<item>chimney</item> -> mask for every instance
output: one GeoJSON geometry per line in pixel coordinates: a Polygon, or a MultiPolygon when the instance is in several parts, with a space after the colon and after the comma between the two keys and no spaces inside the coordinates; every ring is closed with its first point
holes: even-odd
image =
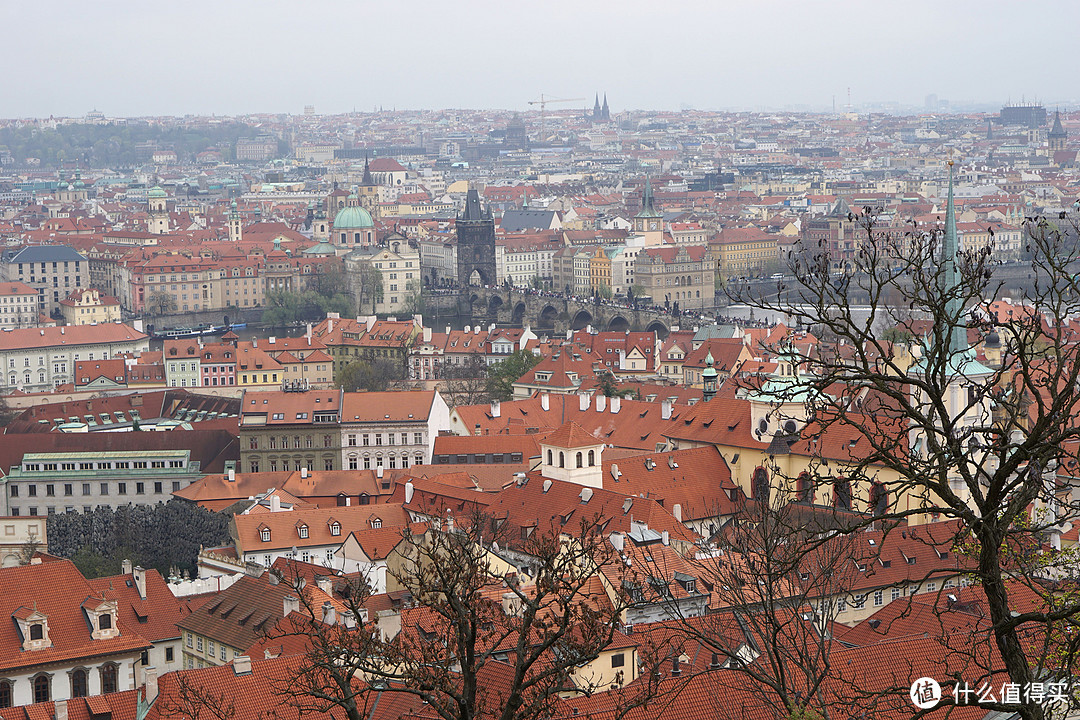
{"type": "Polygon", "coordinates": [[[628,497],[624,501],[622,505],[622,511],[624,515],[631,509],[633,502],[633,498],[628,497]]]}
{"type": "Polygon", "coordinates": [[[625,536],[620,532],[613,532],[609,535],[609,539],[612,545],[618,552],[622,552],[624,548],[625,536]]]}
{"type": "Polygon", "coordinates": [[[307,479],[308,477],[308,470],[306,466],[302,466],[301,469],[301,479],[307,479]]]}
{"type": "Polygon", "coordinates": [[[334,625],[336,621],[336,612],[334,606],[330,601],[326,601],[322,606],[322,622],[327,625],[334,625]]]}
{"type": "Polygon", "coordinates": [[[234,671],[234,674],[238,676],[251,674],[251,657],[246,655],[242,655],[234,658],[232,662],[234,671]]]}
{"type": "Polygon", "coordinates": [[[481,329],[482,328],[478,325],[477,324],[474,328],[474,335],[478,335],[481,329]]]}
{"type": "Polygon", "coordinates": [[[268,344],[272,345],[276,343],[276,337],[271,335],[268,339],[268,344]]]}
{"type": "Polygon", "coordinates": [[[588,487],[584,487],[581,491],[579,495],[582,503],[588,503],[592,497],[594,493],[593,489],[588,487]]]}
{"type": "Polygon", "coordinates": [[[466,335],[471,333],[471,326],[469,325],[465,325],[463,329],[464,334],[466,334],[466,335]]]}
{"type": "Polygon", "coordinates": [[[54,704],[54,714],[55,720],[68,720],[68,715],[67,700],[57,700],[54,704]]]}
{"type": "Polygon", "coordinates": [[[384,470],[382,465],[377,465],[376,468],[376,476],[378,479],[382,479],[384,470]]]}
{"type": "Polygon", "coordinates": [[[277,512],[281,510],[280,497],[276,495],[270,495],[270,508],[271,512],[277,512]]]}
{"type": "Polygon", "coordinates": [[[132,561],[129,559],[124,559],[122,562],[122,574],[126,575],[132,573],[132,561]]]}
{"type": "Polygon", "coordinates": [[[376,319],[377,319],[375,315],[371,315],[366,317],[366,329],[369,333],[371,331],[375,323],[376,319]]]}
{"type": "Polygon", "coordinates": [[[425,327],[423,330],[423,342],[428,343],[432,342],[432,329],[429,327],[425,327]]]}
{"type": "Polygon", "coordinates": [[[678,655],[673,651],[672,658],[672,662],[671,677],[677,677],[681,675],[681,670],[678,655]]]}
{"type": "Polygon", "coordinates": [[[602,393],[598,393],[596,397],[595,403],[596,411],[600,413],[604,412],[606,408],[606,403],[607,397],[602,393]]]}
{"type": "Polygon", "coordinates": [[[546,494],[552,485],[552,480],[546,478],[543,483],[542,492],[546,494]]]}
{"type": "Polygon", "coordinates": [[[663,545],[666,546],[670,545],[670,538],[669,531],[665,530],[661,534],[661,540],[663,545]]]}
{"type": "Polygon", "coordinates": [[[448,335],[451,333],[451,328],[450,326],[446,326],[445,329],[445,334],[448,335]]]}
{"type": "Polygon", "coordinates": [[[229,468],[228,473],[228,482],[233,483],[235,483],[235,468],[229,468]]]}
{"type": "Polygon", "coordinates": [[[318,588],[328,596],[332,596],[333,592],[333,578],[326,576],[318,576],[316,580],[318,588]]]}
{"type": "Polygon", "coordinates": [[[663,400],[661,404],[661,415],[662,419],[667,420],[671,419],[673,404],[671,400],[663,400]]]}
{"type": "Polygon", "coordinates": [[[496,325],[495,323],[491,323],[489,326],[488,331],[489,334],[494,332],[496,325]]]}
{"type": "Polygon", "coordinates": [[[404,495],[405,503],[411,503],[412,499],[414,495],[414,487],[411,481],[406,481],[405,486],[404,495]]]}
{"type": "Polygon", "coordinates": [[[328,334],[333,332],[333,318],[329,317],[327,319],[327,332],[328,334]]]}
{"type": "Polygon", "coordinates": [[[541,392],[540,397],[541,407],[543,411],[548,411],[550,408],[550,397],[548,392],[541,392]]]}
{"type": "Polygon", "coordinates": [[[712,654],[711,661],[709,667],[710,670],[716,670],[721,667],[719,659],[718,653],[714,652],[712,654]]]}
{"type": "Polygon", "coordinates": [[[493,418],[499,418],[501,415],[501,408],[499,400],[492,400],[490,406],[490,413],[493,418]]]}
{"type": "Polygon", "coordinates": [[[148,705],[152,704],[157,697],[159,692],[158,687],[158,676],[156,667],[152,666],[146,666],[143,671],[144,675],[145,695],[145,701],[148,705]]]}
{"type": "Polygon", "coordinates": [[[146,585],[146,572],[141,566],[136,566],[132,572],[135,585],[137,589],[140,599],[147,600],[146,585]]]}
{"type": "Polygon", "coordinates": [[[611,398],[610,399],[610,412],[613,414],[618,414],[621,408],[621,397],[616,396],[611,398]]]}
{"type": "Polygon", "coordinates": [[[312,325],[309,321],[306,325],[306,331],[305,335],[307,340],[307,343],[310,347],[312,340],[312,325]]]}
{"type": "Polygon", "coordinates": [[[582,413],[588,410],[590,405],[590,400],[588,395],[584,394],[579,394],[579,409],[582,413]]]}
{"type": "Polygon", "coordinates": [[[681,504],[677,503],[672,506],[672,515],[677,521],[682,522],[682,511],[681,504]]]}
{"type": "Polygon", "coordinates": [[[283,617],[287,617],[291,612],[299,612],[300,607],[300,603],[298,598],[292,595],[286,595],[283,599],[283,617]]]}

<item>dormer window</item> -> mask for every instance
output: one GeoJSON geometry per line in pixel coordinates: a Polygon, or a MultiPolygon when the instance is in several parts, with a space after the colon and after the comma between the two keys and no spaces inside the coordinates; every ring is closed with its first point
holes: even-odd
{"type": "Polygon", "coordinates": [[[301,539],[308,539],[308,526],[305,524],[298,527],[298,534],[301,539]]]}
{"type": "Polygon", "coordinates": [[[370,520],[370,524],[372,529],[378,529],[382,527],[382,521],[379,517],[375,517],[370,520]]]}
{"type": "Polygon", "coordinates": [[[330,531],[332,536],[339,536],[341,531],[341,527],[339,523],[335,521],[335,522],[330,525],[330,531]]]}
{"type": "Polygon", "coordinates": [[[269,542],[271,538],[271,532],[269,528],[264,527],[260,529],[260,537],[262,542],[269,542]]]}
{"type": "Polygon", "coordinates": [[[35,641],[40,641],[44,639],[44,623],[35,623],[30,626],[30,633],[29,631],[30,640],[35,641]]]}
{"type": "Polygon", "coordinates": [[[100,615],[98,619],[98,626],[99,630],[108,630],[112,629],[112,615],[109,613],[105,613],[100,615]]]}

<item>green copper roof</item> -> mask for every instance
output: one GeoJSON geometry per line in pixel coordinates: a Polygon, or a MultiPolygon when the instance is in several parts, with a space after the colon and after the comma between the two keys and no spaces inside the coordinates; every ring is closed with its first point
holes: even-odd
{"type": "Polygon", "coordinates": [[[335,217],[333,225],[335,230],[362,229],[369,229],[374,227],[374,223],[369,213],[361,207],[357,205],[355,206],[346,206],[340,209],[335,217]]]}

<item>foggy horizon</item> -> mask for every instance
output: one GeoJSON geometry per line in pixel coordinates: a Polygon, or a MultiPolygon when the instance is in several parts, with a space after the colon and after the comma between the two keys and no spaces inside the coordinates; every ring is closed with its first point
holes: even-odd
{"type": "MultiPolygon", "coordinates": [[[[592,107],[594,93],[607,94],[613,112],[701,110],[706,111],[826,112],[851,108],[923,113],[928,95],[948,104],[935,112],[992,112],[1007,102],[1040,102],[1050,110],[1078,105],[1063,44],[1044,47],[1027,57],[1016,33],[1016,4],[962,1],[941,6],[924,0],[878,7],[847,0],[820,5],[781,1],[742,4],[682,2],[658,4],[635,0],[616,6],[553,0],[539,12],[485,1],[450,7],[432,2],[364,4],[322,0],[301,5],[283,2],[214,4],[204,0],[173,6],[106,1],[92,4],[59,2],[47,14],[33,5],[6,4],[0,14],[11,35],[3,53],[8,63],[21,68],[0,98],[0,118],[80,117],[95,109],[110,117],[276,114],[300,115],[308,104],[320,115],[387,110],[459,110],[528,111],[540,96],[585,99],[549,105],[549,113],[592,107]]],[[[1073,8],[1063,0],[1022,7],[1041,24],[1073,8]]]]}

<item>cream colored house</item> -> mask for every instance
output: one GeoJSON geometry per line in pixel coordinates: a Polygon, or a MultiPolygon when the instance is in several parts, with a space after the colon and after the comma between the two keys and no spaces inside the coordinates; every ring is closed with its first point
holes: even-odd
{"type": "Polygon", "coordinates": [[[116,298],[109,296],[95,288],[78,288],[58,304],[66,325],[87,325],[113,322],[121,320],[120,303],[116,298]]]}

